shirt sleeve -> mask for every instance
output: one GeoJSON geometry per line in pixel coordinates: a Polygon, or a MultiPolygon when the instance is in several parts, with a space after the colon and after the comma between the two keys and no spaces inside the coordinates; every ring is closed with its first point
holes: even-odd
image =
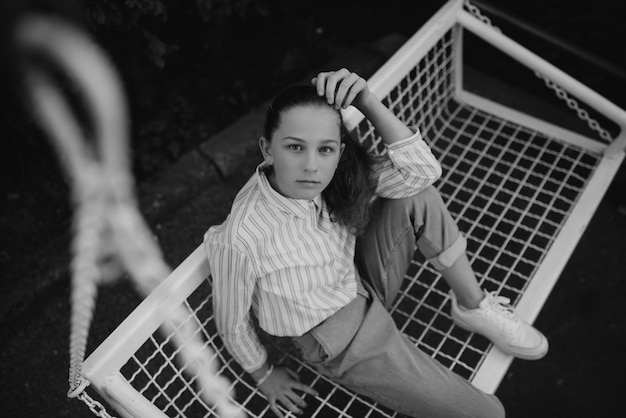
{"type": "Polygon", "coordinates": [[[441,177],[442,171],[441,165],[432,153],[430,148],[423,139],[418,129],[412,129],[415,133],[407,138],[385,146],[387,151],[374,165],[373,176],[376,185],[375,194],[381,197],[395,199],[412,196],[420,192],[432,184],[441,177]]]}
{"type": "Polygon", "coordinates": [[[218,332],[227,349],[237,362],[249,373],[259,369],[267,359],[267,352],[259,339],[252,322],[251,313],[252,297],[256,282],[252,273],[251,264],[244,254],[228,245],[222,243],[205,240],[205,249],[209,262],[213,279],[213,305],[215,320],[218,332]]]}

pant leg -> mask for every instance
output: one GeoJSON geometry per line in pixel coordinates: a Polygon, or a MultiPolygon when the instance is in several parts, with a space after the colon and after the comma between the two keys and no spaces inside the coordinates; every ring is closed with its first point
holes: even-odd
{"type": "Polygon", "coordinates": [[[504,408],[495,396],[485,394],[420,350],[404,335],[398,330],[392,318],[377,297],[365,298],[359,295],[358,302],[351,305],[352,313],[344,312],[342,318],[333,316],[316,328],[316,332],[295,338],[294,342],[302,351],[305,360],[315,365],[319,372],[347,388],[391,409],[412,417],[431,417],[451,418],[455,417],[478,418],[504,417],[504,408]],[[333,349],[338,337],[342,338],[356,327],[356,331],[347,348],[334,357],[333,349]],[[360,324],[345,324],[345,318],[356,318],[358,312],[360,324]]]}
{"type": "Polygon", "coordinates": [[[402,199],[386,199],[380,198],[373,204],[371,221],[363,235],[357,239],[355,261],[361,274],[374,288],[386,307],[390,307],[396,297],[416,249],[422,253],[435,269],[442,270],[451,266],[466,249],[466,240],[461,234],[437,190],[431,186],[415,196],[402,199]]]}
{"type": "MultiPolygon", "coordinates": [[[[466,242],[436,189],[431,186],[418,195],[403,199],[380,199],[374,204],[371,222],[366,231],[357,241],[356,262],[360,272],[375,294],[359,329],[347,349],[336,358],[320,364],[320,371],[349,388],[395,410],[411,416],[428,417],[504,417],[504,410],[497,397],[484,393],[419,349],[398,329],[387,311],[396,297],[417,248],[438,271],[450,267],[465,250],[466,242]]],[[[325,333],[317,334],[317,340],[324,339],[325,333]]]]}

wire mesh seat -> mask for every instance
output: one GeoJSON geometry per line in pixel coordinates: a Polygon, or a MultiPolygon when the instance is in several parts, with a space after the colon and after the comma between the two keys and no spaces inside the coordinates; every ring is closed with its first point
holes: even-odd
{"type": "MultiPolygon", "coordinates": [[[[436,185],[468,241],[468,256],[483,288],[509,298],[521,317],[532,323],[544,303],[586,225],[624,157],[626,116],[622,111],[465,11],[460,1],[450,1],[369,80],[370,88],[408,124],[418,126],[443,167],[444,175],[436,185]],[[569,93],[593,107],[618,126],[619,132],[610,139],[575,133],[463,90],[462,79],[463,32],[468,29],[534,70],[549,75],[553,83],[566,85],[569,93]]],[[[253,382],[227,353],[216,331],[211,308],[210,270],[202,247],[198,247],[94,352],[84,363],[83,372],[95,388],[124,416],[214,416],[214,409],[199,397],[195,381],[176,360],[177,347],[156,331],[171,308],[184,303],[192,313],[187,321],[197,321],[207,344],[213,349],[220,364],[220,374],[232,381],[236,401],[250,417],[274,416],[253,382]]],[[[421,261],[417,253],[391,312],[396,324],[418,347],[483,390],[494,393],[512,359],[492,347],[488,340],[454,326],[450,316],[449,289],[439,274],[421,261]]],[[[321,376],[279,341],[274,343],[274,354],[297,370],[303,382],[314,387],[321,395],[309,398],[305,417],[393,417],[396,413],[352,393],[321,376]]],[[[382,143],[370,123],[352,108],[345,116],[349,126],[371,152],[382,152],[382,143]]]]}

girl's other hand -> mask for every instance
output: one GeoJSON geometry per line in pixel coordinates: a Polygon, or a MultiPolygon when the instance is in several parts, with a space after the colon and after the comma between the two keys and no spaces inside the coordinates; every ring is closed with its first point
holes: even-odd
{"type": "Polygon", "coordinates": [[[328,103],[337,109],[341,108],[345,109],[352,104],[360,110],[373,95],[369,89],[366,81],[357,74],[342,67],[340,70],[328,72],[320,72],[317,76],[311,80],[312,85],[316,87],[318,95],[326,97],[328,103]]]}
{"type": "Polygon", "coordinates": [[[278,406],[278,401],[285,408],[293,413],[298,414],[303,413],[302,408],[306,408],[307,404],[296,391],[307,393],[314,396],[319,394],[307,385],[300,383],[299,378],[296,372],[290,369],[282,367],[275,367],[269,376],[259,385],[259,389],[267,398],[273,412],[279,417],[284,417],[278,406]]]}

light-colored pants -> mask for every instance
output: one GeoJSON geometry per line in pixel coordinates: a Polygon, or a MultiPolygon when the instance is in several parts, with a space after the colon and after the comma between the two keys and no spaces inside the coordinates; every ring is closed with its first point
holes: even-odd
{"type": "Polygon", "coordinates": [[[504,410],[497,397],[484,393],[419,349],[399,331],[387,309],[393,303],[416,248],[438,269],[449,267],[465,250],[465,242],[435,187],[430,187],[414,197],[394,200],[379,199],[375,202],[371,222],[366,232],[357,242],[356,262],[363,281],[356,299],[319,325],[304,335],[293,339],[306,361],[314,365],[323,374],[350,389],[403,414],[416,417],[504,417],[504,410]]]}

